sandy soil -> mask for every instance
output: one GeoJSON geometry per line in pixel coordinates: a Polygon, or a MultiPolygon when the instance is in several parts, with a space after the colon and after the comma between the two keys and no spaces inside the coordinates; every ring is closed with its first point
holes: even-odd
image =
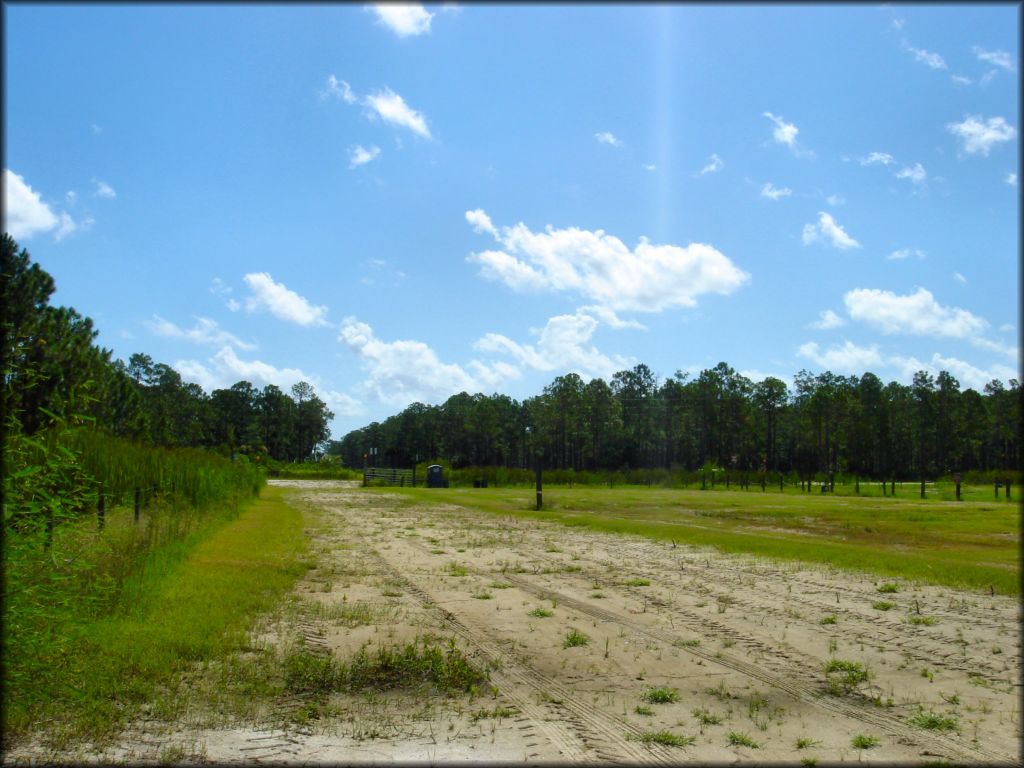
{"type": "Polygon", "coordinates": [[[412,505],[398,495],[372,494],[332,481],[277,481],[296,490],[292,502],[318,508],[322,524],[313,533],[318,565],[298,587],[303,609],[261,626],[258,641],[270,647],[300,635],[307,647],[345,659],[363,646],[399,644],[427,634],[454,641],[469,657],[489,668],[496,693],[464,698],[332,695],[330,714],[299,726],[200,729],[182,724],[138,724],[116,748],[95,757],[136,762],[175,759],[224,762],[749,762],[1020,763],[1020,606],[1015,598],[900,582],[894,594],[879,594],[881,579],[799,564],[786,565],[630,537],[603,535],[557,525],[482,514],[450,506],[412,505]],[[847,693],[830,693],[824,668],[831,658],[865,665],[871,678],[847,693]],[[956,730],[935,730],[910,721],[923,712],[954,718],[956,730]],[[660,731],[694,739],[687,747],[645,743],[643,736],[660,731]],[[649,704],[643,696],[651,688],[675,688],[679,701],[649,704]],[[590,637],[586,646],[562,647],[572,628],[590,637]],[[856,736],[874,736],[877,746],[859,750],[851,744],[856,736]],[[747,736],[756,747],[730,743],[730,734],[747,736]],[[888,611],[872,607],[881,600],[895,604],[888,611]],[[935,623],[910,623],[913,617],[933,617],[935,623]],[[529,615],[541,607],[551,616],[529,615]]]}

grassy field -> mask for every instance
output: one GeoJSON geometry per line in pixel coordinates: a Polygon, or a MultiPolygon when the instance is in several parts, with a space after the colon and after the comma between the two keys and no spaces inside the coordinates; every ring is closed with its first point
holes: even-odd
{"type": "MultiPolygon", "coordinates": [[[[247,645],[247,633],[256,615],[275,606],[308,566],[302,513],[283,502],[281,489],[268,488],[235,518],[209,527],[190,540],[154,552],[126,581],[117,605],[98,613],[80,601],[72,601],[12,647],[13,638],[8,638],[4,724],[7,737],[43,732],[52,744],[73,743],[82,739],[100,743],[145,708],[165,716],[189,704],[174,693],[181,675],[198,663],[214,662],[247,645]]],[[[128,509],[112,510],[108,530],[127,525],[128,509]]]]}
{"type": "Polygon", "coordinates": [[[673,490],[641,487],[587,488],[545,487],[543,512],[532,510],[535,498],[532,489],[419,489],[386,489],[406,496],[411,504],[418,500],[456,504],[489,513],[547,520],[609,532],[633,534],[690,544],[715,546],[720,551],[829,564],[839,568],[861,570],[884,576],[899,576],[939,584],[993,590],[1002,594],[1019,594],[1020,507],[1017,503],[982,499],[984,487],[965,489],[965,502],[943,501],[943,494],[933,492],[927,500],[912,497],[909,489],[897,489],[902,498],[790,492],[673,490]]]}

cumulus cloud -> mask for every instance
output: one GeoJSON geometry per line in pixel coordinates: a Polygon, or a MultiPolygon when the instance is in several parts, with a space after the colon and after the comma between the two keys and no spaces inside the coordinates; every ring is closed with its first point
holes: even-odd
{"type": "Polygon", "coordinates": [[[962,151],[968,154],[980,154],[987,157],[990,151],[995,145],[1013,140],[1017,134],[1016,129],[1010,125],[1001,117],[986,118],[976,115],[967,115],[961,123],[947,123],[947,130],[960,140],[962,151]]]}
{"type": "Polygon", "coordinates": [[[245,274],[244,280],[253,295],[245,299],[245,307],[248,312],[266,310],[280,319],[303,326],[320,326],[327,325],[326,317],[327,308],[323,306],[315,306],[283,284],[275,282],[267,272],[245,274]]]}
{"type": "Polygon", "coordinates": [[[110,199],[116,198],[117,194],[113,187],[103,181],[95,181],[96,189],[94,194],[98,197],[110,199]]]}
{"type": "Polygon", "coordinates": [[[819,212],[819,220],[817,224],[805,224],[802,235],[803,244],[807,245],[822,239],[826,240],[833,246],[839,249],[844,250],[861,247],[860,243],[846,233],[828,212],[819,212]]]}
{"type": "Polygon", "coordinates": [[[840,327],[845,325],[846,321],[833,311],[830,309],[819,312],[819,319],[811,323],[809,327],[821,330],[825,330],[840,327]]]}
{"type": "Polygon", "coordinates": [[[708,159],[708,161],[702,168],[698,174],[703,175],[710,173],[715,173],[719,171],[724,167],[724,163],[715,152],[708,159]]]}
{"type": "Polygon", "coordinates": [[[973,51],[978,59],[1002,68],[1007,71],[1012,72],[1016,70],[1015,64],[1011,56],[1008,52],[1001,50],[988,51],[978,46],[974,46],[973,51]]]}
{"type": "Polygon", "coordinates": [[[357,144],[349,149],[350,170],[366,164],[377,158],[381,152],[380,148],[372,144],[370,148],[365,148],[361,145],[357,144]]]}
{"type": "Polygon", "coordinates": [[[915,256],[920,260],[926,258],[926,252],[920,249],[903,248],[892,252],[886,258],[890,260],[902,260],[915,256]]]}
{"type": "Polygon", "coordinates": [[[844,294],[844,303],[850,317],[886,334],[903,334],[962,339],[978,338],[988,325],[987,321],[961,308],[941,306],[927,289],[919,287],[913,294],[899,295],[887,290],[873,289],[855,289],[844,294]]]}
{"type": "Polygon", "coordinates": [[[834,346],[825,351],[821,351],[818,344],[814,342],[809,342],[800,346],[797,352],[798,356],[807,358],[826,369],[837,372],[858,373],[883,364],[883,359],[875,344],[868,347],[862,347],[846,340],[841,346],[834,346]]]}
{"type": "Polygon", "coordinates": [[[381,91],[366,97],[364,104],[371,110],[371,114],[378,116],[385,121],[397,126],[406,128],[426,139],[432,138],[424,116],[419,112],[409,107],[400,95],[386,87],[381,91]]]}
{"type": "Polygon", "coordinates": [[[420,3],[377,3],[372,6],[372,10],[378,16],[378,23],[388,28],[400,37],[416,36],[429,33],[434,14],[429,12],[420,3]]]}
{"type": "Polygon", "coordinates": [[[4,174],[4,230],[17,240],[30,238],[37,233],[50,231],[65,226],[63,222],[40,197],[39,193],[35,191],[25,182],[23,177],[6,168],[4,174]]]}
{"type": "Polygon", "coordinates": [[[332,74],[327,79],[325,91],[321,91],[321,97],[326,98],[330,96],[334,96],[349,104],[355,104],[357,99],[348,82],[343,80],[339,80],[332,74]]]}
{"type": "Polygon", "coordinates": [[[913,48],[905,39],[902,44],[905,50],[913,54],[914,59],[925,64],[930,68],[936,70],[943,69],[947,69],[947,64],[941,55],[922,49],[913,48]]]}
{"type": "Polygon", "coordinates": [[[215,321],[211,319],[197,316],[195,327],[186,330],[159,316],[154,314],[152,321],[146,322],[151,331],[160,337],[180,339],[199,344],[209,344],[218,346],[231,345],[243,350],[254,350],[257,345],[245,342],[229,332],[221,329],[215,321]]]}
{"type": "Polygon", "coordinates": [[[922,362],[913,357],[892,356],[888,360],[889,364],[901,370],[903,381],[911,381],[914,373],[924,370],[935,376],[943,369],[954,376],[964,388],[971,388],[979,391],[994,378],[1005,382],[1012,378],[1019,378],[1019,373],[1013,368],[997,363],[987,369],[983,369],[957,358],[934,353],[929,362],[922,362]]]}
{"type": "Polygon", "coordinates": [[[894,162],[893,156],[887,153],[881,152],[872,152],[858,161],[860,165],[865,166],[880,164],[886,166],[894,162]]]}
{"type": "Polygon", "coordinates": [[[780,198],[789,196],[792,194],[792,190],[786,187],[780,188],[776,188],[770,182],[763,185],[760,192],[761,196],[776,201],[780,199],[780,198]]]}
{"type": "Polygon", "coordinates": [[[338,339],[359,357],[367,374],[363,387],[377,400],[396,407],[403,407],[413,402],[437,403],[456,393],[478,391],[485,387],[491,389],[498,387],[504,382],[519,377],[518,369],[504,362],[487,365],[478,361],[471,363],[474,373],[470,373],[460,365],[443,363],[427,344],[413,340],[399,340],[388,342],[378,339],[369,325],[353,317],[346,317],[343,321],[338,339]]]}
{"type": "Polygon", "coordinates": [[[920,163],[916,163],[913,168],[905,167],[895,174],[896,179],[906,179],[916,185],[925,183],[927,176],[926,170],[920,163]]]}
{"type": "Polygon", "coordinates": [[[480,233],[488,233],[496,236],[497,232],[489,216],[481,209],[465,212],[465,219],[473,226],[475,232],[480,233]]]}
{"type": "Polygon", "coordinates": [[[598,319],[580,309],[574,314],[551,317],[540,331],[536,345],[518,343],[501,334],[488,333],[474,343],[474,348],[482,352],[507,354],[517,360],[520,365],[540,371],[566,371],[578,373],[582,376],[609,378],[617,371],[629,366],[633,361],[619,356],[611,358],[601,352],[589,342],[599,325],[598,319]]]}
{"type": "Polygon", "coordinates": [[[737,267],[724,255],[708,244],[694,243],[684,247],[673,245],[653,245],[644,237],[633,250],[620,240],[602,231],[582,230],[574,227],[533,232],[523,223],[497,229],[486,219],[490,229],[480,229],[485,213],[477,210],[466,216],[478,231],[489,231],[501,248],[470,254],[466,260],[480,265],[483,277],[504,283],[514,291],[535,292],[568,292],[578,294],[602,306],[621,311],[656,312],[675,307],[694,307],[698,296],[707,293],[730,294],[749,280],[749,275],[737,267]]]}
{"type": "Polygon", "coordinates": [[[623,142],[610,132],[599,132],[594,134],[595,139],[600,143],[603,143],[615,147],[621,147],[623,142]]]}
{"type": "Polygon", "coordinates": [[[799,133],[799,129],[793,124],[785,122],[782,118],[766,111],[762,115],[771,120],[775,125],[773,132],[773,137],[776,142],[784,144],[791,148],[795,148],[797,134],[799,133]]]}
{"type": "Polygon", "coordinates": [[[318,383],[317,377],[307,374],[298,368],[278,368],[268,363],[258,360],[243,360],[239,358],[232,347],[226,345],[204,363],[194,360],[180,360],[173,363],[173,368],[179,372],[185,380],[197,383],[208,393],[216,389],[229,387],[241,380],[248,381],[259,389],[271,383],[285,390],[301,381],[308,382],[316,388],[318,383]]]}
{"type": "Polygon", "coordinates": [[[1004,182],[1009,185],[1014,187],[1018,186],[1018,178],[1016,172],[1008,172],[1004,179],[1004,182]]]}
{"type": "Polygon", "coordinates": [[[971,85],[973,81],[968,77],[960,75],[952,75],[951,80],[955,85],[962,86],[967,86],[971,85]]]}

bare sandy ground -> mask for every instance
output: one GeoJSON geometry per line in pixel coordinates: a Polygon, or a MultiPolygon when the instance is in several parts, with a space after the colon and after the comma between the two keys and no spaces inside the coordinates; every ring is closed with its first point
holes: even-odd
{"type": "MultiPolygon", "coordinates": [[[[205,728],[189,723],[137,724],[114,749],[84,759],[248,763],[662,762],[771,763],[1020,763],[1020,605],[1012,598],[898,581],[896,593],[879,594],[882,579],[798,564],[787,565],[631,537],[613,536],[437,505],[413,505],[397,494],[381,495],[332,481],[277,481],[295,489],[292,503],[317,508],[320,524],[312,529],[317,565],[298,587],[299,608],[262,623],[256,642],[271,648],[299,639],[308,647],[340,658],[430,635],[455,645],[489,672],[496,690],[459,698],[334,694],[315,719],[303,723],[205,728]],[[830,692],[825,667],[831,659],[863,664],[871,678],[847,693],[830,692]],[[657,731],[693,739],[686,747],[645,743],[657,731]],[[675,689],[678,701],[652,704],[644,696],[652,688],[675,689]],[[947,717],[956,730],[927,728],[921,714],[947,717]],[[585,646],[563,647],[571,629],[590,638],[585,646]],[[852,746],[858,736],[878,741],[868,750],[852,746]],[[881,600],[894,604],[888,611],[872,607],[881,600]]],[[[277,703],[296,711],[302,701],[277,703]]]]}

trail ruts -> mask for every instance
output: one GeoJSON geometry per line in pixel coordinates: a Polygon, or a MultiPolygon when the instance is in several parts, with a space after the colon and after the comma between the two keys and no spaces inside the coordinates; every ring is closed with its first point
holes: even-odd
{"type": "MultiPolygon", "coordinates": [[[[786,679],[774,676],[761,667],[719,652],[711,652],[698,647],[682,645],[680,636],[633,621],[628,618],[583,602],[545,586],[539,586],[518,575],[504,573],[503,578],[525,591],[545,599],[557,599],[558,603],[600,620],[617,623],[647,637],[679,647],[684,651],[712,663],[727,667],[785,692],[802,701],[877,728],[906,743],[921,744],[931,751],[942,750],[969,761],[985,760],[991,762],[1016,762],[1015,758],[995,753],[983,748],[963,745],[951,739],[926,731],[912,730],[897,718],[860,708],[794,679],[786,679]]],[[[686,617],[688,622],[707,632],[709,622],[705,617],[686,617]]]]}
{"type": "Polygon", "coordinates": [[[407,593],[416,597],[424,607],[439,612],[446,627],[476,649],[482,656],[499,666],[492,676],[501,693],[513,701],[523,714],[530,717],[567,759],[578,762],[591,762],[596,759],[615,762],[662,763],[678,762],[680,755],[657,745],[643,746],[627,737],[637,738],[644,732],[634,725],[595,708],[577,698],[575,692],[521,662],[515,656],[487,638],[487,628],[474,624],[470,627],[453,614],[440,606],[430,594],[412,582],[381,555],[381,563],[389,572],[389,577],[402,584],[407,593]],[[548,705],[557,711],[557,715],[571,726],[571,730],[565,728],[556,720],[551,720],[545,709],[517,692],[517,688],[526,688],[548,699],[548,705]]]}

